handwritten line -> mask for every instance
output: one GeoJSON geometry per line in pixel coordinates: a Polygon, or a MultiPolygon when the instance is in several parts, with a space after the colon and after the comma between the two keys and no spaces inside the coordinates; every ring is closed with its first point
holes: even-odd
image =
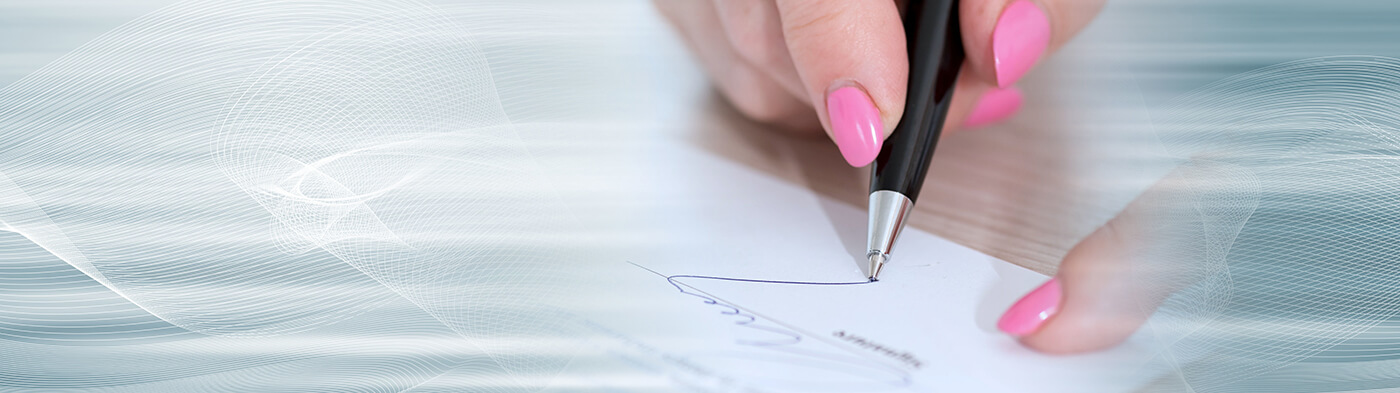
{"type": "Polygon", "coordinates": [[[838,286],[871,284],[876,281],[842,282],[815,282],[767,280],[695,275],[666,275],[649,268],[629,261],[628,263],[664,278],[681,293],[699,298],[706,304],[722,307],[727,310],[721,311],[721,315],[729,315],[742,318],[734,324],[785,336],[783,340],[779,341],[765,340],[761,341],[739,340],[739,344],[755,346],[767,346],[790,345],[800,343],[803,336],[787,329],[758,325],[756,316],[746,313],[735,306],[719,302],[712,297],[687,291],[678,280],[687,278],[737,282],[796,285],[838,286]]]}
{"type": "Polygon", "coordinates": [[[762,280],[711,276],[689,275],[674,275],[665,277],[673,281],[677,279],[688,278],[716,280],[741,282],[760,283],[778,284],[799,285],[823,285],[827,286],[848,285],[860,285],[873,283],[875,281],[843,282],[814,282],[792,281],[762,280]]]}
{"type": "MultiPolygon", "coordinates": [[[[737,344],[763,347],[793,345],[802,342],[803,335],[790,329],[757,325],[757,316],[746,312],[733,305],[721,302],[715,298],[687,284],[680,283],[678,279],[685,278],[706,279],[723,281],[801,285],[857,285],[874,283],[876,281],[844,282],[813,282],[766,280],[694,275],[667,275],[633,262],[628,263],[661,277],[666,278],[669,283],[681,293],[701,299],[703,303],[725,308],[719,313],[742,318],[734,324],[749,328],[766,331],[784,336],[789,340],[781,342],[737,340],[737,344]],[[701,292],[702,293],[691,292],[685,288],[701,292]]],[[[793,352],[802,352],[804,351],[789,350],[793,352]]]]}
{"type": "Polygon", "coordinates": [[[799,285],[856,285],[871,284],[877,282],[872,280],[849,282],[818,282],[796,281],[767,280],[713,276],[691,275],[667,275],[633,262],[628,261],[629,264],[648,271],[659,276],[667,278],[674,285],[676,285],[676,279],[685,278],[705,279],[712,280],[759,283],[799,285]]]}
{"type": "MultiPolygon", "coordinates": [[[[785,353],[871,370],[879,370],[895,378],[898,382],[888,381],[880,381],[894,387],[906,387],[912,384],[911,376],[905,371],[872,361],[862,354],[856,354],[844,356],[797,347],[804,342],[805,335],[795,328],[770,319],[765,321],[782,326],[765,326],[760,324],[759,316],[735,306],[721,301],[688,284],[680,283],[679,279],[697,279],[768,284],[795,285],[840,286],[872,284],[876,281],[842,282],[814,282],[769,280],[693,275],[667,275],[628,260],[632,265],[664,278],[681,293],[701,299],[704,304],[716,306],[723,309],[720,314],[741,318],[733,323],[746,328],[758,330],[781,336],[782,337],[766,340],[736,340],[736,344],[769,349],[785,353]]],[[[825,341],[818,338],[818,342],[825,341]]]]}

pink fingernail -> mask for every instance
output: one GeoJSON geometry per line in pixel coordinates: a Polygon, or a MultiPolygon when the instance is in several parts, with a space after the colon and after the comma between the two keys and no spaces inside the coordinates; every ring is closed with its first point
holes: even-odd
{"type": "Polygon", "coordinates": [[[983,94],[976,106],[963,123],[964,128],[974,128],[1000,122],[1010,117],[1019,111],[1023,103],[1023,96],[1021,91],[1015,87],[993,89],[983,94]]]}
{"type": "Polygon", "coordinates": [[[993,49],[998,85],[1004,88],[1013,84],[1032,68],[1049,44],[1050,36],[1050,24],[1045,14],[1033,2],[1026,0],[1019,0],[1006,7],[999,19],[993,33],[993,49]]]}
{"type": "Polygon", "coordinates": [[[826,105],[833,137],[846,161],[851,165],[857,167],[866,166],[875,159],[879,152],[882,143],[883,125],[880,114],[867,94],[857,87],[844,87],[828,93],[826,105]]]}
{"type": "Polygon", "coordinates": [[[1048,281],[1026,295],[1009,308],[1000,319],[997,325],[998,329],[1013,336],[1023,336],[1034,332],[1039,329],[1044,322],[1058,311],[1061,295],[1061,288],[1056,277],[1048,281]]]}

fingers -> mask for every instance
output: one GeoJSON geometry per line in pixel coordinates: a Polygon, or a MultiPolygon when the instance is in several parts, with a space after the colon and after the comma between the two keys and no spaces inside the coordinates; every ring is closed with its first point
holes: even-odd
{"type": "MultiPolygon", "coordinates": [[[[796,129],[823,127],[852,166],[867,166],[877,155],[884,138],[892,131],[902,115],[908,77],[907,50],[896,0],[655,0],[659,9],[677,27],[721,92],[741,112],[758,121],[796,129]]],[[[968,55],[945,129],[971,128],[996,123],[1012,116],[1022,106],[1022,94],[1012,85],[1046,55],[1082,29],[1101,7],[1103,0],[963,0],[960,11],[968,55]]]]}
{"type": "Polygon", "coordinates": [[[724,35],[714,33],[722,30],[720,19],[713,3],[706,1],[680,0],[658,0],[654,2],[663,16],[673,24],[709,74],[722,94],[744,115],[758,121],[793,129],[815,128],[817,124],[815,114],[808,103],[803,102],[790,93],[766,73],[752,65],[736,52],[724,35]]]}
{"type": "Polygon", "coordinates": [[[961,4],[960,14],[969,67],[963,72],[1005,88],[1015,83],[1046,55],[1068,41],[1086,26],[1102,8],[1104,0],[964,0],[961,4]]]}
{"type": "MultiPolygon", "coordinates": [[[[965,82],[961,81],[955,92],[945,131],[953,131],[976,128],[999,123],[1015,115],[1023,105],[1024,97],[1022,91],[1014,86],[1003,88],[989,85],[979,86],[980,82],[965,82]]],[[[974,78],[962,78],[967,81],[974,78]]]]}
{"type": "Polygon", "coordinates": [[[1067,255],[1055,277],[1035,290],[1009,309],[998,324],[999,329],[1018,337],[1024,345],[1042,352],[1064,354],[1099,350],[1115,345],[1130,336],[1147,318],[1162,298],[1154,294],[1164,291],[1143,287],[1146,283],[1133,278],[1131,246],[1128,242],[1133,239],[1131,218],[1119,217],[1092,234],[1078,245],[1067,255]]]}
{"type": "Polygon", "coordinates": [[[908,74],[907,52],[899,11],[892,0],[776,0],[782,32],[799,79],[808,98],[812,102],[824,127],[850,165],[865,166],[874,160],[885,137],[899,121],[904,105],[908,74]]]}
{"type": "Polygon", "coordinates": [[[1255,205],[1258,196],[1238,185],[1254,184],[1247,172],[1225,165],[1206,162],[1194,162],[1183,166],[1155,185],[1125,208],[1123,212],[1075,246],[1064,259],[1056,276],[1009,308],[998,323],[998,328],[1018,338],[1025,346],[1047,353],[1065,354],[1099,350],[1115,345],[1132,335],[1170,295],[1192,284],[1225,274],[1224,256],[1255,205]]]}
{"type": "Polygon", "coordinates": [[[1147,318],[1168,290],[1150,287],[1153,281],[1141,279],[1134,270],[1134,241],[1142,238],[1141,224],[1131,208],[1110,221],[1074,247],[1064,259],[1055,277],[1029,293],[1006,311],[998,323],[999,330],[1018,338],[1026,346],[1046,353],[1063,354],[1093,351],[1113,346],[1130,336],[1147,318]]]}
{"type": "Polygon", "coordinates": [[[806,104],[811,105],[810,99],[802,85],[787,47],[779,20],[778,8],[774,0],[715,0],[716,9],[725,34],[733,50],[750,64],[763,71],[789,93],[806,104]]]}

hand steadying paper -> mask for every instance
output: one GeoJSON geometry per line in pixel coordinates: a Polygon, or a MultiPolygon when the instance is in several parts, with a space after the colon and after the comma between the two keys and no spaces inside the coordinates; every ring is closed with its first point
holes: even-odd
{"type": "MultiPolygon", "coordinates": [[[[797,130],[824,128],[851,166],[865,166],[875,159],[882,142],[900,121],[909,69],[899,2],[884,0],[860,1],[757,1],[747,2],[658,0],[657,5],[684,36],[721,91],[743,113],[759,121],[797,130]]],[[[1180,284],[1169,280],[1145,280],[1126,274],[1137,246],[1131,242],[1142,236],[1148,202],[1139,202],[1083,240],[1063,261],[1056,275],[1005,312],[998,327],[1031,348],[1048,353],[1076,353],[1109,348],[1130,336],[1150,315],[1150,311],[1180,284]]],[[[972,128],[997,122],[1012,116],[1022,106],[1021,92],[1013,85],[1046,55],[1065,43],[1094,19],[1103,1],[1037,0],[962,0],[961,22],[968,59],[955,92],[947,129],[972,128]]]]}
{"type": "Polygon", "coordinates": [[[1043,355],[1021,348],[994,327],[997,312],[1045,277],[917,230],[907,231],[904,246],[913,254],[929,256],[919,263],[892,264],[889,278],[873,283],[865,282],[856,254],[864,253],[859,233],[844,225],[865,219],[859,208],[819,197],[805,190],[685,147],[669,147],[655,169],[658,176],[683,176],[691,181],[668,184],[662,192],[675,197],[645,211],[664,224],[658,238],[687,240],[654,250],[634,252],[605,274],[621,280],[611,287],[633,299],[647,299],[645,311],[612,316],[584,315],[616,335],[641,343],[650,353],[619,352],[695,386],[732,391],[914,391],[1047,392],[1124,391],[1156,376],[1142,343],[1134,342],[1103,353],[1066,358],[1043,355]],[[1007,370],[1015,370],[1018,378],[1003,378],[1007,370]]]}

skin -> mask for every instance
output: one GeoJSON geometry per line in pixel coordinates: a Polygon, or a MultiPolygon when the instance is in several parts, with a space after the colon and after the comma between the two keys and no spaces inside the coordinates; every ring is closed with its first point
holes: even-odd
{"type": "MultiPolygon", "coordinates": [[[[880,112],[886,137],[898,122],[904,105],[908,74],[908,62],[900,14],[901,4],[893,0],[655,0],[658,9],[675,26],[714,81],[719,91],[742,113],[758,121],[797,132],[830,131],[824,101],[833,86],[853,81],[865,89],[880,112]]],[[[1027,347],[1047,353],[1066,354],[1099,350],[1114,346],[1132,334],[1172,290],[1143,277],[1143,271],[1131,257],[1143,235],[1145,203],[1135,203],[1076,245],[1062,261],[1057,276],[1063,288],[1060,310],[1034,332],[1018,338],[1027,347]]],[[[962,0],[959,11],[967,57],[945,129],[956,130],[984,93],[998,86],[991,39],[1000,15],[1013,0],[962,0]]],[[[1104,0],[1032,0],[1048,17],[1052,32],[1046,57],[1075,36],[1098,14],[1104,0]]]]}

